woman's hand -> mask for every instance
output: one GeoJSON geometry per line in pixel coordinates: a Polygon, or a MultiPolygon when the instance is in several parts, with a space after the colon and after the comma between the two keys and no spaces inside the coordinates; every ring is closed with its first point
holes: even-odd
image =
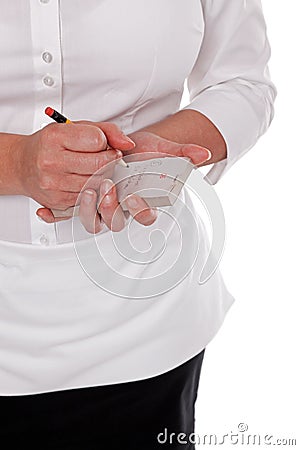
{"type": "Polygon", "coordinates": [[[51,124],[32,135],[22,137],[18,142],[20,158],[19,164],[21,168],[19,177],[21,180],[22,190],[21,194],[32,198],[46,207],[38,209],[37,214],[44,220],[49,223],[56,221],[52,213],[51,209],[64,210],[79,203],[81,190],[85,187],[98,189],[102,179],[112,176],[114,165],[118,159],[122,157],[121,150],[133,148],[135,144],[114,124],[104,122],[96,125],[92,124],[51,124]],[[109,145],[120,150],[106,150],[109,145]],[[96,172],[97,176],[91,176],[96,172]]]}
{"type": "MultiPolygon", "coordinates": [[[[102,228],[104,223],[114,231],[119,231],[125,226],[126,218],[124,213],[118,202],[116,189],[110,179],[113,173],[114,166],[118,159],[122,157],[120,150],[124,151],[134,148],[134,144],[115,124],[107,122],[94,123],[85,121],[81,121],[74,124],[52,124],[31,136],[25,137],[26,145],[23,152],[24,157],[22,178],[24,182],[24,195],[31,197],[46,207],[37,210],[38,216],[48,223],[71,219],[71,215],[56,219],[50,209],[58,209],[63,210],[80,203],[80,220],[89,233],[98,233],[102,228]],[[100,187],[100,196],[104,197],[98,209],[101,219],[96,209],[99,189],[100,187]],[[112,149],[104,151],[108,145],[112,149]],[[30,156],[25,158],[25,154],[30,156]]],[[[139,222],[144,225],[149,225],[154,222],[157,216],[156,211],[148,207],[146,202],[136,195],[132,195],[126,202],[129,213],[139,222]]]]}
{"type": "Polygon", "coordinates": [[[135,148],[123,152],[124,155],[134,155],[126,158],[126,161],[135,160],[133,161],[171,156],[184,157],[189,157],[194,165],[197,167],[201,166],[211,158],[211,153],[207,148],[194,144],[181,144],[168,140],[148,131],[138,131],[128,135],[135,143],[135,148]]]}
{"type": "MultiPolygon", "coordinates": [[[[98,233],[102,228],[104,223],[114,231],[119,231],[123,229],[126,223],[124,213],[118,201],[116,188],[111,180],[107,179],[102,182],[100,188],[100,203],[97,215],[97,195],[95,191],[89,189],[85,191],[82,197],[79,214],[81,221],[87,230],[92,233],[98,233]]],[[[200,166],[206,161],[210,159],[211,155],[209,150],[198,145],[190,144],[180,144],[167,140],[147,131],[140,131],[128,135],[135,143],[135,147],[127,151],[123,151],[123,155],[131,155],[126,158],[126,161],[135,160],[133,161],[170,156],[189,157],[195,166],[200,166]]],[[[144,225],[150,225],[156,220],[157,214],[155,210],[148,207],[146,202],[137,195],[130,195],[125,201],[128,208],[129,212],[136,220],[144,225]]]]}

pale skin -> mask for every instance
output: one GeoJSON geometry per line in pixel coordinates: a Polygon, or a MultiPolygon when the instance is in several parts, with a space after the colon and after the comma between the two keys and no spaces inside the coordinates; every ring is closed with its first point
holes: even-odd
{"type": "MultiPolygon", "coordinates": [[[[37,211],[38,216],[49,223],[66,219],[54,219],[51,209],[65,209],[76,204],[80,204],[80,220],[88,232],[97,233],[102,230],[104,222],[112,231],[120,231],[125,227],[126,217],[119,204],[115,187],[110,179],[116,160],[124,155],[151,152],[151,157],[172,156],[188,156],[196,167],[226,159],[226,144],[221,134],[210,120],[197,111],[191,110],[183,110],[161,121],[126,136],[115,124],[106,122],[82,122],[74,124],[52,124],[31,135],[17,135],[0,133],[0,195],[24,195],[34,199],[45,207],[37,211]],[[97,213],[96,204],[99,192],[101,200],[97,213]],[[98,176],[91,177],[96,171],[98,176]],[[111,150],[105,150],[109,146],[111,150]]],[[[157,211],[153,208],[149,208],[146,202],[133,193],[125,199],[130,215],[138,222],[146,226],[153,224],[157,217],[157,211]]]]}

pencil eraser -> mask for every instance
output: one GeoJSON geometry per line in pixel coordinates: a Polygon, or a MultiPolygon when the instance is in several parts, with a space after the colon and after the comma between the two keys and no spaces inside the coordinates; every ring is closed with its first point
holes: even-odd
{"type": "Polygon", "coordinates": [[[54,111],[51,107],[47,107],[45,110],[45,114],[49,116],[49,117],[53,117],[52,116],[54,112],[54,111]]]}

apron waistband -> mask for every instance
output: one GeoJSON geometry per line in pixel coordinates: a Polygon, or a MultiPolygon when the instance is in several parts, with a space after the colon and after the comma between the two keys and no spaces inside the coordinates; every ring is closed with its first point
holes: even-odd
{"type": "MultiPolygon", "coordinates": [[[[18,264],[34,262],[45,260],[51,261],[55,260],[72,259],[76,258],[75,242],[72,242],[48,246],[47,247],[43,246],[0,240],[0,264],[18,264]]],[[[102,240],[102,234],[91,238],[85,239],[80,242],[80,246],[85,246],[87,247],[95,245],[95,239],[100,246],[99,240],[102,240]]]]}

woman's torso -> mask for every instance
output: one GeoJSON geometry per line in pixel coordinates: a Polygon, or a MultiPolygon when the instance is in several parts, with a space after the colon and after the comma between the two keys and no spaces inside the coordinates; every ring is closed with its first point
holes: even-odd
{"type": "MultiPolygon", "coordinates": [[[[114,244],[124,245],[127,229],[116,237],[106,229],[93,240],[76,219],[74,225],[75,243],[72,243],[72,220],[53,225],[42,223],[35,215],[38,204],[29,198],[18,196],[1,196],[0,202],[0,395],[24,394],[136,380],[159,374],[177,366],[201,351],[218,330],[233,300],[228,292],[218,270],[204,286],[198,283],[199,271],[203,263],[207,249],[206,237],[199,218],[194,222],[186,213],[186,207],[197,217],[196,208],[183,191],[180,201],[149,228],[133,223],[130,228],[133,245],[130,262],[114,244]],[[155,242],[159,241],[158,254],[163,245],[160,236],[165,234],[167,240],[163,257],[155,258],[155,242]],[[149,250],[155,263],[136,263],[135,256],[143,255],[146,262],[149,250]],[[148,294],[147,288],[151,294],[149,298],[137,299],[138,294],[148,294]]],[[[185,80],[193,68],[201,45],[204,26],[200,0],[153,0],[87,0],[83,2],[68,0],[17,0],[1,5],[0,26],[1,31],[0,50],[2,62],[0,69],[0,124],[2,132],[31,134],[49,122],[43,111],[48,104],[74,120],[114,121],[128,134],[176,112],[179,108],[185,80]]]]}
{"type": "MultiPolygon", "coordinates": [[[[0,52],[2,63],[0,67],[0,130],[4,132],[29,134],[38,130],[50,121],[44,114],[45,107],[49,105],[64,113],[73,120],[110,121],[117,123],[127,134],[176,112],[179,108],[185,80],[195,63],[201,44],[204,26],[200,0],[191,0],[188,4],[182,0],[155,0],[150,2],[143,0],[122,1],[89,0],[82,2],[50,0],[33,0],[26,2],[17,0],[2,5],[0,19],[1,38],[0,43],[0,52]]],[[[0,196],[0,240],[47,245],[72,241],[70,221],[54,224],[44,224],[36,217],[35,212],[40,205],[31,199],[21,196],[0,196]]],[[[81,229],[81,238],[88,238],[87,234],[78,221],[77,227],[81,229]]]]}

